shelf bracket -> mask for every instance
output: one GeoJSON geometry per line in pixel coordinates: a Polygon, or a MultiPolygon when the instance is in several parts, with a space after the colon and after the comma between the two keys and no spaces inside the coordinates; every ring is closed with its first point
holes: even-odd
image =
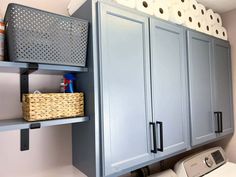
{"type": "Polygon", "coordinates": [[[41,124],[39,123],[32,123],[31,125],[30,123],[30,127],[31,128],[29,129],[21,129],[21,133],[20,131],[21,137],[21,151],[25,151],[29,150],[29,136],[30,130],[31,129],[39,129],[41,128],[41,124]]]}
{"type": "Polygon", "coordinates": [[[29,129],[22,129],[20,133],[21,137],[21,151],[24,151],[29,150],[29,129]]]}
{"type": "Polygon", "coordinates": [[[21,94],[20,92],[21,96],[20,94],[21,101],[22,103],[23,94],[25,94],[29,93],[29,74],[30,74],[38,70],[38,64],[30,63],[29,62],[28,67],[27,69],[21,69],[20,76],[20,88],[21,94]]]}
{"type": "MultiPolygon", "coordinates": [[[[38,70],[38,64],[29,63],[27,69],[21,69],[20,74],[20,99],[22,103],[23,94],[25,94],[29,93],[29,74],[30,74],[38,70]]],[[[20,129],[20,134],[21,138],[20,143],[21,141],[21,151],[24,151],[29,150],[29,129],[22,129],[21,131],[20,129]]],[[[31,129],[40,128],[41,126],[37,124],[31,124],[30,127],[31,129]]]]}

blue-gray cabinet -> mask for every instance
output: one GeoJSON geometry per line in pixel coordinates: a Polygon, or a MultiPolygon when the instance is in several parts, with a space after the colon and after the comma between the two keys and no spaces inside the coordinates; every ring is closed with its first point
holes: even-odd
{"type": "Polygon", "coordinates": [[[233,132],[232,99],[231,73],[230,54],[230,48],[228,43],[200,33],[191,31],[188,31],[188,56],[189,78],[190,107],[191,126],[192,136],[192,144],[193,146],[217,140],[218,136],[223,136],[233,132]]]}
{"type": "Polygon", "coordinates": [[[106,5],[100,4],[99,9],[100,17],[99,21],[100,55],[100,75],[101,97],[102,136],[103,140],[103,145],[102,149],[104,158],[103,160],[104,170],[106,176],[129,168],[151,160],[155,157],[151,152],[150,122],[152,122],[151,99],[150,74],[149,32],[148,21],[146,17],[106,5]]]}
{"type": "Polygon", "coordinates": [[[213,108],[212,91],[212,61],[213,57],[212,46],[213,48],[212,42],[212,38],[208,37],[205,35],[192,31],[188,31],[188,56],[189,78],[189,82],[190,104],[191,128],[192,134],[192,146],[196,145],[212,140],[216,138],[213,108]]]}
{"type": "Polygon", "coordinates": [[[158,152],[155,158],[158,158],[189,148],[189,120],[188,95],[187,72],[186,43],[185,29],[179,26],[155,19],[150,19],[151,60],[152,93],[153,109],[153,118],[157,128],[158,152]]]}
{"type": "Polygon", "coordinates": [[[191,31],[188,32],[188,41],[186,37],[186,28],[167,22],[162,21],[133,9],[126,8],[109,1],[96,1],[88,0],[73,16],[90,21],[90,33],[88,49],[87,66],[90,72],[80,75],[79,87],[85,94],[85,109],[90,118],[89,122],[73,126],[73,164],[89,177],[116,177],[136,169],[175,155],[189,149],[190,139],[193,146],[211,142],[233,132],[232,103],[230,69],[230,48],[228,43],[200,33],[191,31]],[[186,50],[189,56],[186,59],[186,50]],[[154,149],[155,141],[157,147],[154,149]],[[185,79],[187,74],[189,79],[185,79]]]}
{"type": "Polygon", "coordinates": [[[216,136],[224,136],[228,134],[233,133],[234,129],[233,114],[232,91],[232,83],[231,76],[232,78],[231,67],[231,61],[230,46],[228,42],[216,39],[214,39],[213,44],[213,59],[214,57],[213,64],[213,77],[214,77],[213,81],[214,103],[214,108],[216,123],[216,130],[220,132],[216,134],[218,135],[216,136]],[[216,114],[219,113],[219,115],[216,114]],[[219,116],[221,117],[216,117],[219,116]],[[219,119],[221,120],[216,120],[219,119]]]}
{"type": "Polygon", "coordinates": [[[189,147],[189,128],[187,72],[186,45],[185,39],[186,39],[184,28],[155,19],[150,19],[144,16],[101,3],[99,6],[99,27],[100,67],[101,107],[103,147],[102,147],[104,159],[103,158],[105,176],[114,174],[141,164],[147,164],[151,162],[157,161],[166,156],[185,150],[189,147]]]}

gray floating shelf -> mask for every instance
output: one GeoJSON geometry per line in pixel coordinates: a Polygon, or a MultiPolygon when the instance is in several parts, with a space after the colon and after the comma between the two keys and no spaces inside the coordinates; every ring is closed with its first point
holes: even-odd
{"type": "Polygon", "coordinates": [[[23,118],[15,119],[10,119],[0,120],[0,132],[4,131],[17,130],[26,129],[30,129],[30,125],[36,123],[40,123],[41,125],[41,127],[47,127],[61,125],[72,124],[76,123],[80,123],[89,121],[89,117],[75,117],[77,118],[72,118],[58,119],[42,121],[32,122],[28,122],[22,119],[23,118]]]}
{"type": "MultiPolygon", "coordinates": [[[[38,67],[39,67],[37,72],[34,73],[43,74],[61,74],[69,72],[79,73],[80,72],[88,72],[88,68],[84,67],[69,66],[59,65],[43,64],[39,64],[38,67]]],[[[20,70],[24,69],[28,69],[29,68],[29,64],[28,63],[12,62],[4,61],[0,61],[0,72],[21,73],[20,72],[20,70]]]]}

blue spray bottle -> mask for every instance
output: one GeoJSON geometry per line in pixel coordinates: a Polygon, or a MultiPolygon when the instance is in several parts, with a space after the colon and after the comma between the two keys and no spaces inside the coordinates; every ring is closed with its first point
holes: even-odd
{"type": "Polygon", "coordinates": [[[74,74],[65,74],[64,77],[65,93],[74,93],[74,81],[76,80],[76,76],[75,78],[74,74]]]}

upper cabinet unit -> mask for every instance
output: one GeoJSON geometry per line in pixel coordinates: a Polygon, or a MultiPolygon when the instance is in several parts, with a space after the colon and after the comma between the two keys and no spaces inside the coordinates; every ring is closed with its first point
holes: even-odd
{"type": "Polygon", "coordinates": [[[168,155],[185,149],[189,146],[189,125],[188,102],[187,68],[186,48],[185,35],[185,31],[182,27],[155,19],[151,19],[150,22],[151,55],[151,65],[152,87],[153,113],[153,118],[157,125],[157,135],[163,137],[158,137],[159,140],[163,140],[163,142],[159,142],[158,148],[164,152],[158,152],[157,157],[168,155]]]}
{"type": "MultiPolygon", "coordinates": [[[[229,43],[196,31],[189,30],[182,26],[171,23],[108,1],[87,1],[77,13],[77,17],[89,18],[92,26],[88,56],[89,77],[95,82],[87,92],[94,100],[94,105],[87,105],[90,112],[90,126],[95,130],[86,137],[74,138],[83,134],[88,131],[87,127],[74,128],[73,139],[74,164],[83,169],[88,176],[95,177],[115,177],[173,156],[197,146],[214,141],[233,132],[233,124],[231,78],[230,49],[229,43]],[[84,147],[89,147],[90,152],[96,152],[85,154],[84,147]],[[95,148],[87,140],[94,139],[95,148]],[[95,158],[96,165],[91,164],[95,158]]],[[[90,84],[85,76],[80,76],[86,84],[90,84]]]]}
{"type": "Polygon", "coordinates": [[[191,123],[192,137],[192,144],[193,146],[208,142],[217,138],[216,137],[225,135],[233,132],[232,100],[231,79],[230,49],[228,42],[220,40],[216,40],[206,35],[191,31],[188,31],[188,55],[190,102],[191,123]]]}
{"type": "Polygon", "coordinates": [[[145,165],[151,162],[157,161],[169,155],[185,151],[189,146],[189,123],[188,104],[187,67],[185,35],[185,31],[182,27],[161,21],[123,10],[107,5],[101,3],[99,7],[99,34],[101,93],[101,104],[102,126],[104,169],[105,176],[127,170],[141,164],[145,165]]]}
{"type": "Polygon", "coordinates": [[[150,76],[149,35],[148,22],[148,18],[115,8],[111,6],[100,4],[99,8],[100,14],[99,28],[100,40],[100,65],[101,87],[101,103],[102,125],[103,146],[104,166],[105,176],[109,175],[151,160],[153,157],[151,150],[149,122],[152,122],[151,101],[150,76]]]}

